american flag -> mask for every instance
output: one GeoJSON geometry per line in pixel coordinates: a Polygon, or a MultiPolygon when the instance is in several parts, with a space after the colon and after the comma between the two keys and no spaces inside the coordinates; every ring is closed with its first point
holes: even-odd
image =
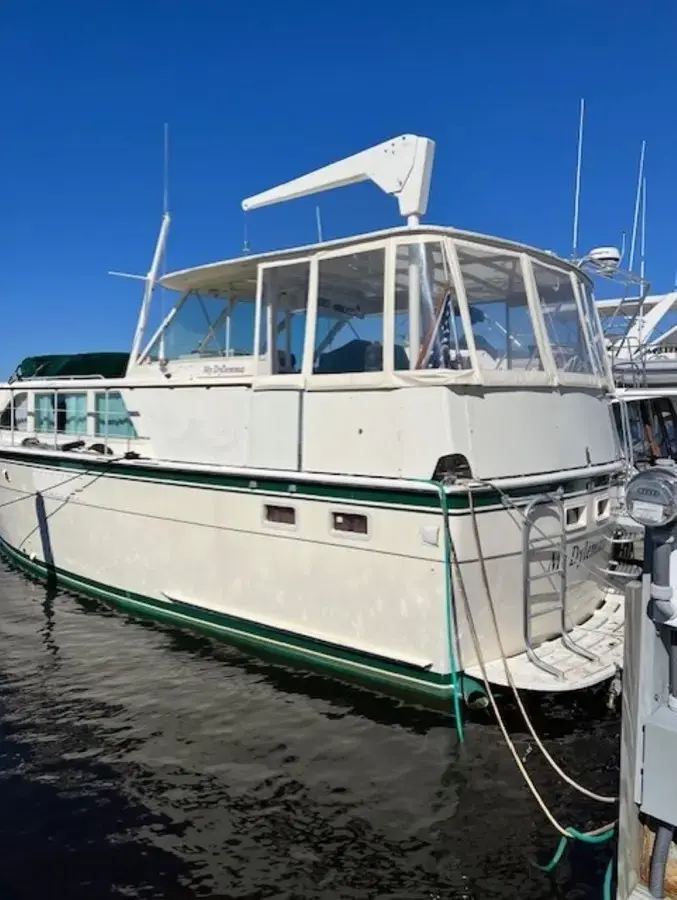
{"type": "Polygon", "coordinates": [[[443,303],[433,327],[433,331],[430,342],[431,349],[428,357],[427,368],[431,369],[448,368],[454,368],[451,348],[454,335],[452,317],[455,313],[452,291],[447,291],[443,303]]]}

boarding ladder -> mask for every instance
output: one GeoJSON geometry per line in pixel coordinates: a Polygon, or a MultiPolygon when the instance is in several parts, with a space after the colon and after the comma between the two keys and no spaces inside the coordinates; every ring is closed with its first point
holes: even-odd
{"type": "Polygon", "coordinates": [[[527,656],[532,663],[555,677],[565,678],[562,671],[538,657],[533,646],[532,625],[535,618],[560,610],[560,635],[563,646],[570,651],[590,661],[598,662],[598,657],[577,644],[569,635],[571,628],[568,621],[567,600],[567,567],[568,557],[565,509],[560,490],[556,493],[543,493],[532,498],[524,510],[522,524],[523,612],[523,634],[527,656]],[[556,508],[559,519],[559,529],[552,537],[548,536],[539,531],[537,539],[539,551],[552,548],[554,566],[535,573],[531,571],[533,545],[532,534],[536,527],[533,518],[534,510],[543,504],[556,508]],[[554,601],[549,598],[539,600],[532,597],[532,584],[544,578],[553,581],[559,577],[558,600],[554,601]]]}
{"type": "Polygon", "coordinates": [[[617,347],[611,345],[609,353],[612,371],[615,383],[625,387],[642,388],[647,386],[646,349],[639,338],[629,338],[624,336],[617,347]],[[620,352],[625,345],[627,349],[627,358],[620,358],[620,352]],[[629,376],[630,384],[627,383],[628,377],[624,368],[629,369],[629,376]]]}

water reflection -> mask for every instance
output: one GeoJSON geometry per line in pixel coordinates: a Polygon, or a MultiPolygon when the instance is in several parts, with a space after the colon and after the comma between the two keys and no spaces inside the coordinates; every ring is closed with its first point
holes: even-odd
{"type": "MultiPolygon", "coordinates": [[[[459,747],[448,719],[315,676],[271,665],[200,637],[136,620],[29,582],[13,572],[0,569],[0,784],[3,790],[0,819],[4,863],[0,870],[0,896],[12,898],[55,896],[92,900],[108,897],[219,898],[408,898],[502,898],[599,897],[604,853],[576,853],[552,881],[531,864],[557,844],[522,785],[488,715],[480,714],[468,725],[466,745],[459,747]]],[[[537,724],[559,762],[586,784],[602,792],[616,791],[618,722],[604,714],[603,698],[593,696],[572,705],[532,703],[537,724]]],[[[563,821],[581,826],[601,824],[608,811],[563,790],[553,773],[530,752],[530,772],[563,821]]],[[[523,756],[531,743],[519,732],[515,738],[523,756]]]]}

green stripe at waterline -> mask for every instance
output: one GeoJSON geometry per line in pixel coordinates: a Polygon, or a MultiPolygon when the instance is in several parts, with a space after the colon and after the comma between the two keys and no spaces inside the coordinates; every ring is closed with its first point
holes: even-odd
{"type": "MultiPolygon", "coordinates": [[[[234,645],[274,657],[283,663],[299,665],[390,693],[409,695],[426,704],[448,709],[453,699],[452,677],[400,662],[284,631],[178,601],[165,602],[111,586],[32,559],[0,539],[0,553],[19,568],[40,581],[53,581],[58,585],[87,597],[106,602],[132,614],[200,631],[234,645]]],[[[474,680],[469,679],[463,689],[464,695],[478,690],[474,680]]]]}

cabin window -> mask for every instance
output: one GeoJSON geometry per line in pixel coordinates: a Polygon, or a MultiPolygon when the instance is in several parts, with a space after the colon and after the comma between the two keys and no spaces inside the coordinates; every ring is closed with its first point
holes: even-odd
{"type": "Polygon", "coordinates": [[[201,293],[193,291],[184,297],[152,351],[153,355],[157,357],[160,341],[163,345],[165,359],[188,359],[222,357],[252,356],[254,351],[254,324],[255,302],[253,298],[229,296],[208,292],[201,293]]]}
{"type": "Polygon", "coordinates": [[[662,457],[677,459],[677,435],[675,426],[676,422],[675,410],[669,397],[658,397],[649,402],[653,412],[652,429],[655,439],[658,443],[662,457]]]}
{"type": "Polygon", "coordinates": [[[51,433],[55,431],[65,434],[86,434],[87,412],[87,393],[52,393],[35,393],[35,431],[42,433],[51,433]]]}
{"type": "Polygon", "coordinates": [[[115,391],[100,392],[95,395],[95,435],[100,436],[131,438],[137,438],[136,430],[127,410],[123,399],[120,393],[115,391]]]}
{"type": "Polygon", "coordinates": [[[594,374],[595,370],[589,352],[582,321],[580,316],[572,277],[569,272],[560,270],[531,261],[545,326],[551,350],[557,369],[564,372],[586,374],[594,374]]]}
{"type": "Polygon", "coordinates": [[[321,259],[318,266],[318,302],[314,349],[313,372],[317,374],[338,374],[383,371],[384,282],[385,256],[383,248],[321,259]]]}
{"type": "Polygon", "coordinates": [[[35,413],[35,431],[43,433],[46,432],[54,432],[55,428],[55,413],[54,394],[36,393],[34,399],[35,403],[34,407],[35,413]]]}
{"type": "Polygon", "coordinates": [[[674,408],[667,398],[656,398],[658,399],[627,402],[628,423],[632,457],[635,462],[653,463],[657,458],[677,458],[677,447],[674,408]]]}
{"type": "Polygon", "coordinates": [[[463,278],[479,365],[484,370],[524,370],[537,371],[543,369],[529,309],[520,256],[471,245],[457,244],[456,249],[463,278]]]}
{"type": "Polygon", "coordinates": [[[22,392],[14,394],[3,411],[0,420],[0,428],[9,430],[13,429],[23,431],[27,430],[28,408],[28,396],[26,392],[22,392]]]}
{"type": "Polygon", "coordinates": [[[395,291],[395,328],[394,369],[467,369],[471,367],[457,297],[442,245],[436,242],[398,245],[396,256],[395,291]]]}
{"type": "Polygon", "coordinates": [[[647,431],[646,418],[642,408],[642,403],[627,403],[628,426],[631,445],[631,449],[634,459],[644,461],[648,460],[656,456],[657,447],[650,449],[648,438],[651,430],[647,431]]]}
{"type": "Polygon", "coordinates": [[[85,434],[87,429],[87,395],[83,393],[72,394],[57,394],[57,425],[58,431],[68,434],[85,434]]]}
{"type": "Polygon", "coordinates": [[[302,368],[307,312],[307,305],[309,274],[309,262],[305,262],[266,268],[263,273],[263,298],[261,321],[261,349],[270,343],[273,348],[269,370],[271,374],[290,374],[299,373],[302,368]],[[270,327],[269,341],[264,340],[270,327]]]}

